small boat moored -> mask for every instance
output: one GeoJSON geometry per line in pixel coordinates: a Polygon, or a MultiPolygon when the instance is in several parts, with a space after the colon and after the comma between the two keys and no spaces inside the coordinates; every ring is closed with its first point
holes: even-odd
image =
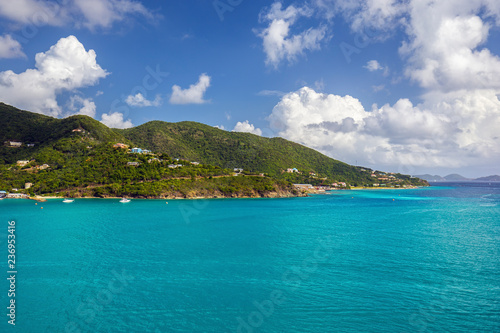
{"type": "Polygon", "coordinates": [[[74,199],[65,199],[64,198],[63,203],[70,203],[74,202],[74,199]]]}
{"type": "Polygon", "coordinates": [[[126,198],[122,198],[120,201],[120,203],[127,203],[131,201],[131,200],[126,198]]]}

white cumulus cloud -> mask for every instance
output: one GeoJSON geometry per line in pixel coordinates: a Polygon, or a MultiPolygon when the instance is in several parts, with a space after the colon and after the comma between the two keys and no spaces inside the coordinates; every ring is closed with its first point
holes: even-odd
{"type": "Polygon", "coordinates": [[[2,36],[0,36],[0,59],[3,58],[12,58],[25,57],[25,55],[22,51],[22,47],[20,43],[12,38],[10,34],[6,34],[2,36]]]}
{"type": "Polygon", "coordinates": [[[107,113],[102,114],[101,121],[102,123],[111,128],[115,128],[122,129],[129,128],[133,127],[132,121],[130,119],[124,120],[124,116],[123,113],[117,112],[107,114],[107,113]]]}
{"type": "Polygon", "coordinates": [[[14,1],[6,0],[0,0],[0,16],[8,19],[14,22],[25,25],[32,24],[39,26],[42,25],[46,25],[59,26],[67,19],[66,14],[66,7],[61,6],[58,1],[23,0],[14,1]]]}
{"type": "Polygon", "coordinates": [[[353,97],[319,93],[307,86],[297,91],[287,94],[275,107],[268,118],[271,128],[284,138],[309,146],[337,159],[352,163],[357,160],[366,165],[382,165],[395,167],[406,166],[460,166],[477,163],[479,157],[481,161],[499,159],[500,153],[500,139],[496,129],[500,128],[500,102],[493,91],[474,92],[466,94],[440,95],[434,99],[429,95],[424,103],[415,106],[407,99],[401,99],[393,105],[374,106],[372,110],[365,110],[359,100],[353,97]]]}
{"type": "Polygon", "coordinates": [[[114,23],[122,21],[133,16],[140,16],[152,21],[156,20],[159,16],[154,14],[151,10],[147,9],[141,2],[132,0],[70,0],[66,1],[54,0],[19,0],[15,1],[7,0],[0,0],[0,16],[5,18],[20,25],[32,25],[38,27],[46,25],[55,26],[69,26],[73,25],[77,27],[83,26],[91,30],[98,28],[110,28],[114,23]]]}
{"type": "Polygon", "coordinates": [[[128,0],[74,0],[74,7],[84,16],[83,25],[90,29],[94,29],[95,27],[110,28],[115,22],[122,21],[130,15],[139,15],[144,17],[149,20],[154,20],[155,16],[152,12],[143,6],[141,2],[128,0]]]}
{"type": "Polygon", "coordinates": [[[170,98],[170,104],[201,104],[209,102],[204,99],[204,95],[206,91],[210,85],[211,78],[206,74],[201,74],[197,83],[191,86],[187,89],[183,89],[177,85],[172,86],[172,94],[170,98]]]}
{"type": "Polygon", "coordinates": [[[326,26],[313,27],[296,34],[291,33],[291,28],[300,17],[309,17],[313,14],[312,10],[306,7],[296,7],[292,5],[282,10],[282,4],[276,1],[267,12],[261,13],[260,21],[268,24],[268,27],[258,32],[258,36],[262,38],[264,51],[266,55],[266,64],[277,68],[282,61],[286,59],[290,62],[295,60],[297,56],[301,54],[306,50],[317,50],[321,47],[320,42],[326,38],[326,26]]]}
{"type": "Polygon", "coordinates": [[[10,70],[0,73],[0,92],[3,102],[28,110],[56,117],[61,114],[61,109],[57,102],[56,98],[60,93],[94,85],[102,78],[109,74],[97,64],[94,50],[87,51],[74,35],[61,39],[46,52],[37,53],[35,57],[35,69],[28,69],[24,72],[17,74],[10,70]]]}
{"type": "Polygon", "coordinates": [[[75,95],[70,98],[69,105],[69,110],[73,112],[70,114],[86,115],[93,118],[96,114],[96,106],[92,99],[91,98],[87,98],[87,99],[80,97],[82,96],[75,95]]]}
{"type": "Polygon", "coordinates": [[[363,67],[369,70],[367,71],[374,72],[372,71],[383,70],[384,68],[384,67],[380,65],[380,63],[376,60],[371,60],[367,62],[367,64],[363,67]]]}
{"type": "MultiPolygon", "coordinates": [[[[286,94],[274,108],[268,119],[271,127],[281,136],[319,150],[333,157],[352,163],[357,160],[369,165],[404,166],[443,166],[450,167],[471,166],[488,163],[495,165],[500,165],[500,137],[497,133],[500,126],[500,57],[487,48],[489,35],[500,26],[500,5],[495,0],[457,0],[451,1],[411,0],[403,2],[391,0],[364,0],[356,2],[344,0],[313,0],[315,10],[323,12],[327,20],[341,14],[351,26],[352,30],[376,41],[382,40],[393,31],[401,29],[406,33],[399,51],[403,61],[407,77],[419,84],[423,91],[420,104],[416,104],[403,97],[392,105],[374,106],[367,111],[355,97],[319,93],[308,87],[286,94]]],[[[364,67],[370,71],[383,71],[385,76],[389,69],[375,60],[371,60],[364,67]]],[[[373,86],[374,91],[381,91],[385,86],[373,86]]]]}
{"type": "Polygon", "coordinates": [[[125,101],[128,105],[137,107],[141,107],[158,106],[161,104],[161,98],[158,94],[155,99],[156,100],[148,100],[140,93],[135,94],[137,95],[128,95],[125,101]]]}
{"type": "Polygon", "coordinates": [[[408,10],[408,1],[390,0],[362,0],[358,1],[340,0],[316,0],[316,2],[327,4],[330,9],[342,13],[351,25],[352,30],[359,32],[381,30],[377,32],[377,38],[382,38],[381,32],[389,30],[398,25],[401,18],[408,10]]]}
{"type": "Polygon", "coordinates": [[[498,10],[499,5],[478,0],[467,2],[461,0],[454,4],[446,2],[431,3],[427,1],[415,2],[412,7],[410,24],[407,30],[410,37],[410,42],[404,43],[400,50],[401,54],[410,57],[406,72],[409,77],[420,84],[424,88],[446,92],[463,89],[500,89],[500,58],[484,46],[488,38],[491,24],[484,22],[484,17],[479,17],[485,7],[498,10]]]}
{"type": "Polygon", "coordinates": [[[237,122],[233,130],[235,132],[243,132],[250,133],[261,136],[262,134],[262,130],[258,128],[255,128],[253,124],[250,124],[248,120],[247,120],[243,122],[237,122]]]}
{"type": "Polygon", "coordinates": [[[17,74],[10,70],[0,73],[0,95],[4,102],[23,109],[58,117],[62,112],[56,98],[59,94],[65,91],[73,91],[79,88],[95,85],[100,79],[105,77],[109,74],[97,64],[94,50],[87,51],[74,35],[61,39],[46,52],[35,54],[35,69],[28,69],[24,72],[17,74]]]}

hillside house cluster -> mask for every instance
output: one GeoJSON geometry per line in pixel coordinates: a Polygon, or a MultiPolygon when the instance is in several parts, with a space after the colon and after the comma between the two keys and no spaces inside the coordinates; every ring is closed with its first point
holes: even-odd
{"type": "Polygon", "coordinates": [[[22,193],[8,193],[6,196],[6,198],[23,199],[29,198],[30,197],[26,194],[22,193]]]}
{"type": "Polygon", "coordinates": [[[152,152],[149,150],[136,147],[130,150],[131,153],[142,154],[149,154],[152,152]]]}
{"type": "Polygon", "coordinates": [[[23,142],[14,140],[9,140],[4,142],[4,146],[10,147],[13,148],[19,148],[23,146],[24,145],[27,147],[34,147],[35,145],[35,143],[30,143],[24,144],[23,142]]]}
{"type": "Polygon", "coordinates": [[[51,167],[47,164],[43,164],[41,165],[37,165],[27,168],[28,169],[23,169],[23,171],[31,172],[39,170],[45,170],[51,167]]]}
{"type": "Polygon", "coordinates": [[[309,184],[293,184],[293,186],[299,189],[304,190],[312,190],[314,189],[313,185],[309,184]]]}

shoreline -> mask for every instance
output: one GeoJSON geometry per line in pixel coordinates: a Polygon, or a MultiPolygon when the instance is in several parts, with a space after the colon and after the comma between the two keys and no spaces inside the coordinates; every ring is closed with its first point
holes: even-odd
{"type": "Polygon", "coordinates": [[[349,190],[401,190],[416,189],[425,187],[429,187],[427,186],[410,186],[408,187],[397,187],[399,188],[393,187],[353,187],[349,190]]]}
{"type": "MultiPolygon", "coordinates": [[[[190,200],[213,199],[236,199],[267,198],[271,199],[278,198],[289,198],[308,197],[315,194],[330,194],[333,190],[331,191],[304,191],[297,195],[280,195],[277,193],[273,193],[276,195],[258,196],[206,196],[184,197],[177,196],[173,197],[134,197],[130,196],[116,197],[96,197],[92,196],[78,197],[67,197],[50,195],[48,196],[38,196],[23,198],[2,198],[5,199],[16,199],[33,200],[39,202],[44,202],[48,200],[55,200],[59,199],[62,200],[70,198],[71,199],[95,199],[116,200],[124,198],[138,200],[190,200]]],[[[427,186],[410,186],[403,188],[379,187],[353,187],[349,189],[344,189],[342,190],[338,189],[334,191],[343,191],[378,190],[408,190],[422,188],[427,186]]]]}
{"type": "Polygon", "coordinates": [[[32,200],[36,201],[41,202],[49,200],[54,200],[61,199],[59,200],[70,199],[96,199],[113,200],[117,200],[125,198],[133,200],[189,200],[212,199],[260,199],[289,198],[308,197],[307,193],[302,193],[298,195],[279,195],[276,193],[278,195],[258,196],[206,196],[184,197],[135,197],[131,196],[115,197],[71,197],[49,196],[40,196],[25,198],[21,198],[23,199],[32,200]]]}

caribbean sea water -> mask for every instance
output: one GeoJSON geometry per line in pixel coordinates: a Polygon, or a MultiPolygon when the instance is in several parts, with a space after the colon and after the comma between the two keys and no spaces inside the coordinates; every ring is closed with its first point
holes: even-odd
{"type": "Polygon", "coordinates": [[[166,332],[500,332],[500,183],[448,183],[414,190],[378,190],[334,191],[306,198],[269,199],[169,200],[134,200],[123,204],[116,199],[78,199],[71,203],[56,199],[41,203],[25,200],[0,200],[0,247],[3,279],[0,288],[2,315],[0,332],[166,332]],[[9,304],[8,221],[15,221],[15,305],[15,326],[8,323],[9,304]]]}

